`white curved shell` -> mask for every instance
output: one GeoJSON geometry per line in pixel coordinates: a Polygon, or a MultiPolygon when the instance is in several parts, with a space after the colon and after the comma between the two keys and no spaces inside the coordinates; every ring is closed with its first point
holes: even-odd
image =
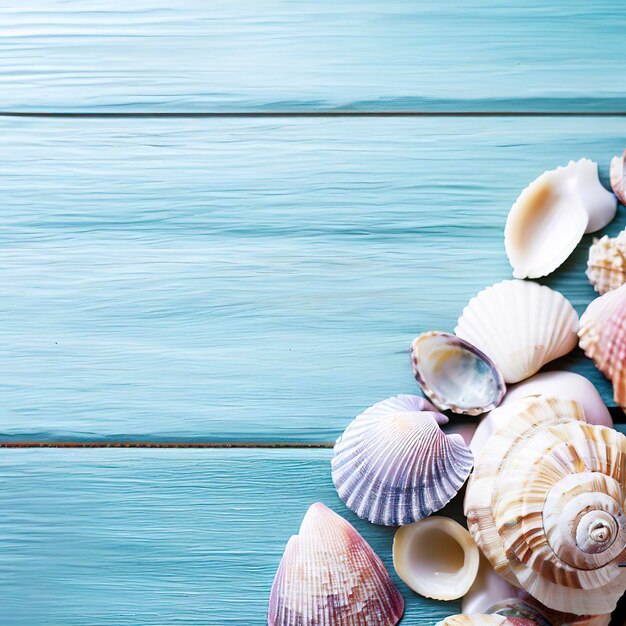
{"type": "Polygon", "coordinates": [[[470,532],[497,573],[513,584],[520,586],[549,608],[584,615],[596,615],[610,613],[626,588],[626,568],[618,567],[626,552],[626,518],[622,509],[626,496],[626,437],[613,429],[585,424],[582,406],[577,402],[544,397],[530,397],[516,402],[517,413],[493,434],[479,455],[466,491],[465,508],[470,532]]]}
{"type": "Polygon", "coordinates": [[[613,191],[622,204],[626,204],[626,171],[625,164],[626,150],[622,155],[613,157],[610,164],[610,180],[613,191]]]}
{"type": "Polygon", "coordinates": [[[422,397],[410,395],[399,395],[375,404],[353,420],[336,443],[332,463],[332,477],[339,496],[357,515],[373,523],[392,526],[408,524],[439,510],[453,498],[464,483],[472,467],[472,455],[459,434],[445,435],[439,426],[449,421],[422,397]]]}
{"type": "Polygon", "coordinates": [[[452,334],[435,331],[430,331],[419,336],[411,344],[410,353],[414,376],[426,396],[440,409],[468,415],[479,415],[494,408],[501,402],[506,390],[502,375],[491,359],[471,344],[452,334]]]}
{"type": "Polygon", "coordinates": [[[452,600],[460,598],[469,590],[477,575],[479,562],[479,553],[478,548],[466,529],[452,519],[434,516],[400,528],[396,531],[393,544],[393,556],[394,568],[402,580],[414,591],[423,596],[439,600],[452,600]]]}
{"type": "Polygon", "coordinates": [[[576,373],[565,371],[550,371],[539,373],[528,379],[510,387],[501,405],[486,415],[478,425],[470,442],[470,449],[475,457],[479,454],[488,439],[495,430],[504,425],[508,417],[515,414],[514,403],[530,396],[552,396],[576,401],[580,403],[583,409],[587,423],[609,427],[613,427],[613,422],[610,414],[601,396],[593,384],[586,378],[576,373]]]}
{"type": "Polygon", "coordinates": [[[510,210],[505,227],[505,247],[515,278],[535,278],[547,275],[561,265],[570,255],[585,232],[595,232],[610,222],[615,216],[617,204],[614,196],[601,185],[598,176],[597,164],[587,159],[582,159],[576,162],[570,161],[567,166],[545,172],[524,189],[510,210]]]}
{"type": "Polygon", "coordinates": [[[590,248],[586,273],[591,284],[598,293],[603,294],[618,288],[626,282],[626,229],[611,239],[607,235],[595,240],[590,248]]]}
{"type": "Polygon", "coordinates": [[[382,626],[395,626],[404,612],[404,601],[392,582],[381,560],[353,527],[345,520],[319,502],[309,508],[302,522],[298,535],[292,536],[287,545],[274,580],[270,596],[268,619],[268,626],[370,626],[374,624],[382,626]]]}
{"type": "Polygon", "coordinates": [[[497,603],[510,598],[515,598],[518,592],[518,588],[512,585],[497,574],[486,557],[481,552],[477,576],[475,581],[467,592],[463,597],[462,604],[462,612],[465,614],[475,614],[490,613],[489,609],[497,603]]]}
{"type": "Polygon", "coordinates": [[[458,321],[455,334],[474,345],[492,359],[502,374],[506,383],[515,383],[531,376],[547,363],[570,352],[577,344],[578,316],[569,301],[558,292],[530,281],[507,280],[486,288],[469,301],[458,321]]]}

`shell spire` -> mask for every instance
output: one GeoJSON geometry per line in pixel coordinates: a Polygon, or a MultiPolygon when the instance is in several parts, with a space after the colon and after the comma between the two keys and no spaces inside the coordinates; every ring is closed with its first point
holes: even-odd
{"type": "Polygon", "coordinates": [[[611,612],[626,588],[626,569],[619,566],[626,554],[626,519],[623,508],[626,497],[626,437],[615,430],[585,423],[583,409],[578,402],[541,396],[516,402],[517,411],[490,438],[480,454],[466,491],[465,508],[470,532],[497,573],[513,584],[521,587],[549,608],[581,615],[597,615],[611,612]]]}
{"type": "Polygon", "coordinates": [[[303,520],[298,534],[289,540],[275,577],[270,596],[267,626],[385,626],[395,626],[403,615],[404,601],[393,584],[383,563],[352,525],[321,503],[316,503],[309,508],[303,520]]]}
{"type": "Polygon", "coordinates": [[[440,413],[424,398],[412,395],[399,395],[373,405],[351,422],[336,443],[332,463],[332,479],[340,497],[358,516],[377,524],[392,526],[405,525],[425,517],[442,508],[453,498],[465,482],[473,464],[472,455],[460,434],[446,435],[439,426],[449,421],[446,416],[440,413]]]}

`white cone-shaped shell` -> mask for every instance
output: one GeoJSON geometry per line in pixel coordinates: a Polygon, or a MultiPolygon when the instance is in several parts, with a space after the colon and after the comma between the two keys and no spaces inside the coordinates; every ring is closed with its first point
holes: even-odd
{"type": "Polygon", "coordinates": [[[578,317],[574,309],[567,299],[558,292],[530,281],[507,280],[486,288],[471,299],[459,319],[455,332],[458,336],[477,347],[495,362],[506,383],[515,383],[531,376],[547,363],[570,352],[577,344],[578,317]]]}
{"type": "Polygon", "coordinates": [[[515,278],[537,278],[551,273],[569,257],[585,232],[594,232],[607,224],[614,218],[617,207],[615,197],[601,185],[598,176],[597,164],[587,159],[582,159],[576,162],[571,161],[568,165],[544,173],[524,189],[509,212],[505,228],[505,247],[515,278]]]}
{"type": "Polygon", "coordinates": [[[497,574],[486,557],[481,552],[477,576],[474,582],[468,591],[463,597],[462,604],[462,612],[465,614],[475,614],[488,613],[490,608],[497,603],[510,598],[515,598],[518,592],[518,588],[512,585],[497,574]]]}
{"type": "Polygon", "coordinates": [[[626,519],[622,508],[626,497],[626,437],[612,429],[585,424],[582,406],[573,401],[542,397],[517,401],[518,412],[492,435],[480,454],[466,491],[465,508],[470,532],[497,572],[513,584],[519,585],[549,608],[584,615],[606,614],[614,610],[617,601],[626,588],[626,569],[618,566],[626,554],[626,519]]]}
{"type": "Polygon", "coordinates": [[[479,415],[494,408],[501,402],[506,390],[502,375],[491,359],[475,347],[457,336],[445,332],[431,331],[418,336],[411,344],[410,353],[414,375],[422,390],[439,409],[467,415],[479,415]]]}
{"type": "Polygon", "coordinates": [[[439,426],[449,421],[422,397],[410,395],[399,395],[375,404],[353,420],[336,443],[332,463],[332,479],[339,495],[346,505],[358,515],[373,523],[392,526],[404,525],[425,517],[442,508],[454,497],[464,483],[472,467],[472,455],[459,434],[445,435],[439,426]]]}
{"type": "Polygon", "coordinates": [[[281,561],[271,590],[268,615],[268,626],[394,626],[401,618],[404,608],[404,601],[392,582],[381,560],[353,527],[345,520],[319,502],[309,508],[302,522],[298,535],[290,538],[281,561]]]}
{"type": "Polygon", "coordinates": [[[461,614],[448,617],[436,624],[436,626],[535,626],[535,623],[530,620],[515,618],[508,618],[504,616],[496,614],[461,614]]]}
{"type": "Polygon", "coordinates": [[[626,150],[622,155],[616,156],[611,160],[610,169],[610,180],[613,191],[622,204],[626,204],[626,171],[625,164],[626,150]]]}
{"type": "Polygon", "coordinates": [[[572,400],[579,402],[583,408],[587,423],[609,427],[613,427],[613,420],[601,396],[593,384],[586,378],[576,373],[564,371],[551,371],[540,373],[522,382],[510,387],[501,405],[486,415],[481,421],[477,427],[470,443],[471,452],[476,458],[495,429],[503,426],[507,418],[515,414],[514,403],[530,396],[547,395],[572,400]]]}
{"type": "Polygon", "coordinates": [[[598,293],[603,294],[618,288],[626,282],[626,229],[616,237],[610,238],[606,235],[599,239],[595,240],[589,251],[589,255],[586,273],[591,284],[598,293]]]}
{"type": "Polygon", "coordinates": [[[587,356],[593,360],[597,368],[612,382],[615,402],[622,408],[626,407],[626,284],[617,289],[609,292],[591,302],[581,317],[581,322],[579,332],[580,339],[579,344],[587,356]]]}
{"type": "Polygon", "coordinates": [[[479,550],[466,529],[452,519],[434,516],[400,528],[396,532],[393,544],[393,556],[394,568],[402,580],[414,591],[423,596],[439,600],[452,600],[460,598],[469,590],[477,575],[479,562],[479,550]]]}

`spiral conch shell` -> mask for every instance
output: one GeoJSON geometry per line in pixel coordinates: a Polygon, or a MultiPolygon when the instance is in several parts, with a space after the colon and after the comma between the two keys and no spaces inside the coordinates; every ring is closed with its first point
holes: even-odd
{"type": "Polygon", "coordinates": [[[336,443],[332,463],[332,479],[340,497],[352,511],[373,523],[391,526],[405,525],[425,517],[442,508],[454,497],[464,483],[472,467],[473,458],[462,437],[458,434],[447,435],[439,428],[449,420],[445,415],[441,414],[424,398],[412,395],[399,395],[380,402],[369,408],[351,422],[336,443]]]}
{"type": "Polygon", "coordinates": [[[322,504],[317,502],[309,508],[302,522],[298,536],[292,536],[286,547],[271,590],[268,614],[268,626],[392,626],[396,625],[404,612],[404,601],[390,579],[383,563],[352,525],[322,504]]]}
{"type": "Polygon", "coordinates": [[[586,424],[582,407],[578,402],[541,396],[519,401],[517,413],[492,435],[478,457],[473,474],[468,483],[465,505],[469,531],[497,572],[512,584],[520,586],[549,608],[581,615],[597,615],[611,612],[626,589],[626,569],[619,566],[626,558],[626,519],[623,508],[626,497],[626,437],[614,429],[586,424]]]}
{"type": "Polygon", "coordinates": [[[593,360],[596,366],[613,384],[614,399],[617,405],[626,408],[626,284],[617,289],[609,292],[591,302],[581,317],[579,332],[579,344],[587,356],[593,360]]]}
{"type": "Polygon", "coordinates": [[[602,295],[608,292],[618,288],[626,282],[626,229],[612,239],[606,235],[599,239],[595,240],[590,248],[586,274],[595,290],[602,295]]]}

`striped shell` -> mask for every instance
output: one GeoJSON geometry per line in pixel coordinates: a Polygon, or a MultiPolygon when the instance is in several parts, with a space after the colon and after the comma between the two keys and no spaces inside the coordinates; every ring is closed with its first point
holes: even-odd
{"type": "Polygon", "coordinates": [[[392,526],[408,524],[425,517],[445,506],[457,493],[469,475],[473,460],[472,455],[459,434],[445,435],[439,426],[449,421],[447,417],[437,412],[433,406],[422,397],[411,395],[399,395],[375,404],[352,421],[335,445],[332,463],[332,477],[339,496],[358,516],[377,524],[392,526]]]}
{"type": "Polygon", "coordinates": [[[515,383],[531,376],[547,363],[571,351],[576,345],[577,340],[578,316],[569,301],[558,292],[530,281],[507,280],[486,288],[469,301],[458,321],[455,334],[478,348],[494,361],[507,383],[515,383]]]}
{"type": "Polygon", "coordinates": [[[583,409],[578,402],[546,397],[532,397],[517,403],[517,413],[492,435],[478,457],[473,475],[468,483],[465,507],[470,532],[497,572],[512,584],[519,585],[549,608],[580,614],[600,615],[614,610],[617,601],[626,589],[626,569],[618,566],[626,556],[626,519],[623,508],[626,497],[626,437],[615,430],[585,423],[583,409]]]}
{"type": "Polygon", "coordinates": [[[289,540],[275,577],[270,596],[268,619],[268,626],[395,626],[404,612],[404,601],[390,579],[383,563],[352,525],[322,504],[317,502],[309,508],[302,522],[299,533],[289,540]]]}
{"type": "Polygon", "coordinates": [[[460,614],[448,617],[443,620],[438,622],[436,626],[537,626],[535,622],[524,618],[508,617],[496,614],[474,614],[472,615],[460,614]]]}
{"type": "Polygon", "coordinates": [[[595,290],[602,295],[619,287],[626,282],[626,229],[616,237],[610,238],[606,235],[599,239],[596,239],[590,248],[586,274],[595,290]]]}
{"type": "Polygon", "coordinates": [[[414,376],[423,391],[439,409],[467,415],[478,415],[493,409],[501,402],[506,390],[502,375],[489,357],[469,343],[452,334],[435,331],[430,331],[419,336],[411,344],[410,353],[414,376]]]}
{"type": "Polygon", "coordinates": [[[581,317],[581,322],[579,332],[579,344],[587,356],[593,360],[597,368],[612,382],[615,402],[622,408],[626,408],[626,284],[619,288],[609,292],[591,302],[581,317]]]}

